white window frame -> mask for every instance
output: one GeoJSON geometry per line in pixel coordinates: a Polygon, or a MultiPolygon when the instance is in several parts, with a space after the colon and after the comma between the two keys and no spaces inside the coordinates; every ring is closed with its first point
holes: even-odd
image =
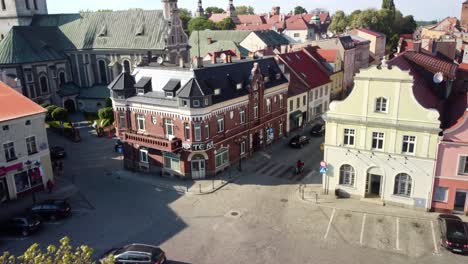
{"type": "Polygon", "coordinates": [[[119,128],[125,128],[126,126],[125,116],[125,112],[118,112],[119,122],[119,128]]]}
{"type": "Polygon", "coordinates": [[[283,108],[284,106],[284,100],[283,95],[279,95],[280,108],[283,108]]]}
{"type": "Polygon", "coordinates": [[[184,122],[184,136],[186,141],[190,141],[191,135],[190,123],[186,122],[185,124],[184,122]]]}
{"type": "Polygon", "coordinates": [[[280,120],[279,125],[279,131],[278,132],[279,136],[282,136],[283,134],[283,124],[280,120]]]}
{"type": "Polygon", "coordinates": [[[198,100],[193,100],[193,106],[196,107],[200,107],[200,101],[198,100]]]}
{"type": "Polygon", "coordinates": [[[215,156],[215,164],[216,168],[220,168],[226,166],[228,163],[229,165],[229,148],[223,148],[219,150],[218,150],[215,156]],[[219,164],[219,162],[218,158],[221,158],[221,164],[219,164]]]}
{"type": "Polygon", "coordinates": [[[242,89],[243,88],[243,84],[241,83],[237,83],[236,88],[238,90],[242,89]]]}
{"type": "Polygon", "coordinates": [[[164,168],[167,169],[177,172],[180,172],[180,158],[178,158],[170,156],[163,155],[163,160],[164,168]],[[168,163],[167,161],[169,161],[169,165],[168,163]],[[177,166],[174,166],[175,165],[177,166]]]}
{"type": "Polygon", "coordinates": [[[355,139],[356,133],[355,129],[344,128],[343,145],[346,146],[354,146],[355,144],[355,139]],[[352,140],[352,144],[348,144],[351,142],[352,140]]]}
{"type": "Polygon", "coordinates": [[[30,136],[25,139],[27,148],[28,155],[32,155],[38,153],[38,150],[36,141],[36,137],[34,136],[30,136]]]}
{"type": "Polygon", "coordinates": [[[267,113],[271,113],[272,110],[271,99],[268,98],[266,102],[267,106],[267,113]]]}
{"type": "Polygon", "coordinates": [[[221,117],[217,119],[217,132],[219,133],[223,132],[225,128],[224,125],[224,117],[221,117]]]}
{"type": "Polygon", "coordinates": [[[381,151],[384,150],[385,146],[385,133],[381,132],[372,132],[372,136],[371,149],[373,150],[377,150],[381,151]],[[376,142],[376,146],[374,148],[374,141],[376,142]]]}
{"type": "Polygon", "coordinates": [[[173,137],[174,137],[174,123],[172,119],[165,119],[164,122],[165,130],[165,134],[166,138],[173,137]],[[172,133],[169,133],[170,132],[172,133]]]}
{"type": "Polygon", "coordinates": [[[242,110],[239,112],[240,124],[244,124],[245,122],[245,110],[242,110]]]}
{"type": "Polygon", "coordinates": [[[205,138],[208,139],[209,139],[210,135],[210,132],[209,123],[205,123],[205,138]]]}
{"type": "Polygon", "coordinates": [[[416,151],[416,136],[404,135],[403,134],[402,143],[402,153],[405,154],[410,154],[414,155],[416,151]],[[409,151],[412,144],[413,152],[409,151]],[[406,147],[406,151],[405,148],[405,144],[407,144],[406,147]]]}
{"type": "Polygon", "coordinates": [[[354,186],[355,182],[356,172],[353,166],[352,166],[348,164],[344,164],[340,166],[339,173],[339,184],[341,185],[350,186],[354,186]]]}
{"type": "Polygon", "coordinates": [[[5,142],[1,145],[3,145],[4,155],[5,153],[5,158],[7,162],[14,160],[18,158],[16,152],[14,144],[14,142],[10,141],[9,142],[5,142]]]}
{"type": "Polygon", "coordinates": [[[374,111],[377,113],[387,113],[388,111],[388,99],[384,97],[377,97],[375,101],[375,107],[374,111]]]}
{"type": "Polygon", "coordinates": [[[139,149],[140,158],[140,162],[143,163],[148,164],[149,162],[148,150],[146,149],[139,149]]]}
{"type": "Polygon", "coordinates": [[[202,140],[201,124],[199,123],[194,123],[194,141],[198,142],[202,140]]]}
{"type": "Polygon", "coordinates": [[[141,114],[137,114],[137,125],[138,131],[146,131],[145,126],[146,126],[145,121],[146,121],[145,116],[146,115],[141,114]],[[142,123],[139,122],[142,121],[142,123]]]}
{"type": "Polygon", "coordinates": [[[439,202],[447,202],[448,198],[449,189],[448,187],[438,186],[435,188],[434,195],[434,201],[439,202]],[[440,199],[441,192],[440,194],[441,189],[444,192],[443,195],[444,196],[443,199],[440,199]]]}
{"type": "Polygon", "coordinates": [[[468,175],[468,166],[467,168],[468,162],[468,154],[464,154],[466,155],[460,155],[459,158],[458,174],[461,175],[468,175]]]}
{"type": "Polygon", "coordinates": [[[218,88],[214,90],[214,95],[220,95],[221,94],[221,90],[222,89],[218,88]]]}
{"type": "MultiPolygon", "coordinates": [[[[399,173],[401,174],[397,174],[394,179],[394,190],[393,194],[397,196],[410,197],[411,197],[412,187],[413,189],[413,184],[412,177],[409,175],[405,173],[399,173]],[[400,183],[400,181],[397,182],[398,177],[403,177],[401,176],[406,175],[409,177],[409,181],[408,178],[405,179],[405,183],[403,187],[404,188],[400,188],[403,186],[400,183]]],[[[399,178],[400,180],[402,179],[400,178],[399,178]]]]}
{"type": "Polygon", "coordinates": [[[246,142],[244,141],[243,140],[240,144],[240,153],[241,155],[245,154],[245,150],[246,142]]]}

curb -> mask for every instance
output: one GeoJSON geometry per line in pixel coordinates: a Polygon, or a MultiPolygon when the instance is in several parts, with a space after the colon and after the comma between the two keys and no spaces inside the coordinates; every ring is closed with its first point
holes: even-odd
{"type": "Polygon", "coordinates": [[[235,182],[239,177],[240,179],[240,174],[239,176],[233,177],[229,180],[225,181],[226,182],[222,184],[216,188],[210,191],[206,192],[199,193],[195,192],[186,192],[186,193],[194,195],[203,195],[212,194],[217,191],[223,188],[229,184],[235,182]]]}

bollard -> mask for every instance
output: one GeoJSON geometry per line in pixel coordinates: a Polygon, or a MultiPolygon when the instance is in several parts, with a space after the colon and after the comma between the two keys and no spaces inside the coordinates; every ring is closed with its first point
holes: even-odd
{"type": "Polygon", "coordinates": [[[199,192],[202,193],[202,188],[200,183],[199,186],[199,192]]]}
{"type": "Polygon", "coordinates": [[[212,189],[214,190],[215,189],[214,184],[214,178],[212,181],[212,189]]]}
{"type": "Polygon", "coordinates": [[[189,188],[187,184],[186,189],[187,194],[189,192],[189,188]]]}
{"type": "Polygon", "coordinates": [[[304,188],[302,188],[302,198],[304,201],[304,188]]]}

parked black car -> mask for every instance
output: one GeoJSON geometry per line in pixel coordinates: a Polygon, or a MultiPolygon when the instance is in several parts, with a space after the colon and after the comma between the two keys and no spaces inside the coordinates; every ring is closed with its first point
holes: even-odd
{"type": "Polygon", "coordinates": [[[290,140],[289,145],[296,148],[302,148],[302,146],[303,146],[310,143],[310,138],[306,136],[296,135],[290,140]]]}
{"type": "Polygon", "coordinates": [[[52,161],[53,160],[62,159],[66,157],[66,153],[63,147],[55,146],[54,146],[50,148],[50,153],[52,161]]]}
{"type": "Polygon", "coordinates": [[[442,214],[438,216],[438,221],[440,228],[441,242],[442,246],[453,252],[460,253],[468,253],[468,230],[465,224],[458,216],[447,214],[442,214]]]}
{"type": "Polygon", "coordinates": [[[112,255],[114,256],[114,263],[119,264],[141,263],[148,264],[161,264],[166,263],[166,259],[165,252],[158,247],[150,245],[140,244],[131,244],[120,248],[112,249],[105,253],[101,260],[102,260],[112,255]]]}
{"type": "Polygon", "coordinates": [[[323,124],[317,124],[313,126],[310,132],[311,135],[313,136],[320,137],[324,135],[325,133],[325,125],[323,124]]]}
{"type": "Polygon", "coordinates": [[[34,214],[38,215],[44,219],[57,220],[55,219],[62,218],[68,216],[71,212],[71,207],[67,200],[49,200],[36,204],[32,206],[31,211],[34,214]]]}
{"type": "Polygon", "coordinates": [[[32,233],[40,228],[42,223],[38,216],[30,214],[31,215],[24,215],[16,216],[8,220],[0,225],[3,233],[19,235],[28,236],[32,233]]]}

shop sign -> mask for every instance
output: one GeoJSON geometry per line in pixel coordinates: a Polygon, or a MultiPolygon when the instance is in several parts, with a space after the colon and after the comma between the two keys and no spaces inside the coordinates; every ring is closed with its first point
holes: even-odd
{"type": "Polygon", "coordinates": [[[213,141],[211,141],[207,143],[199,143],[195,144],[183,143],[183,148],[187,150],[200,151],[209,150],[213,148],[214,146],[214,145],[213,141]]]}

